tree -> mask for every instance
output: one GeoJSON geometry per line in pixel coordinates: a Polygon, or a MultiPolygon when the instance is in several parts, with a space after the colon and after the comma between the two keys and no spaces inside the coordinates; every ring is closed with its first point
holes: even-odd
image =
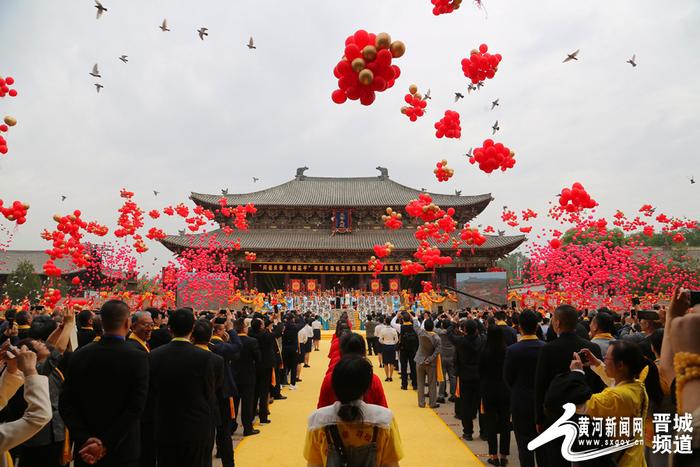
{"type": "Polygon", "coordinates": [[[10,273],[7,277],[7,281],[5,285],[5,292],[14,303],[19,303],[26,297],[33,301],[39,298],[41,287],[41,279],[36,273],[32,264],[28,261],[21,261],[17,266],[15,270],[10,273]]]}
{"type": "Polygon", "coordinates": [[[527,263],[529,262],[529,258],[521,252],[514,252],[500,259],[496,263],[497,266],[506,270],[508,279],[510,285],[522,284],[524,277],[523,276],[527,270],[527,263]]]}

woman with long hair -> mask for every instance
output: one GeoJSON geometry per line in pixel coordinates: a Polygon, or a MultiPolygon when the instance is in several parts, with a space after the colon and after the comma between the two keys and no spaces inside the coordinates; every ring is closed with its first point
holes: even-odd
{"type": "Polygon", "coordinates": [[[503,329],[493,323],[489,322],[485,346],[479,360],[479,372],[480,390],[483,407],[483,421],[485,426],[483,430],[487,436],[489,456],[488,463],[494,465],[507,466],[510,444],[510,392],[503,380],[503,371],[506,349],[506,343],[503,329]]]}
{"type": "Polygon", "coordinates": [[[338,400],[333,404],[316,410],[309,416],[304,454],[309,467],[326,466],[330,467],[341,466],[357,467],[371,465],[386,467],[395,467],[403,456],[401,440],[393,413],[387,408],[363,402],[362,398],[370,386],[372,378],[372,365],[367,359],[358,355],[349,355],[343,357],[334,368],[332,376],[332,388],[338,400]]]}

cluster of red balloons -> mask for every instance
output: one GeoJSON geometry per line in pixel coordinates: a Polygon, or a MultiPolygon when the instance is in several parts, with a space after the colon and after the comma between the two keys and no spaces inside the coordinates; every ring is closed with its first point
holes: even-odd
{"type": "Polygon", "coordinates": [[[152,227],[152,229],[151,227],[145,237],[151,240],[160,240],[166,237],[166,236],[165,232],[161,229],[160,228],[152,227]]]}
{"type": "Polygon", "coordinates": [[[515,163],[514,157],[515,153],[501,143],[496,143],[491,139],[487,139],[483,142],[483,146],[475,149],[469,161],[472,164],[478,163],[479,169],[486,173],[490,173],[499,168],[503,171],[514,167],[515,163]]]}
{"type": "Polygon", "coordinates": [[[519,231],[523,233],[530,233],[532,230],[532,226],[524,226],[519,228],[519,231]]]}
{"type": "Polygon", "coordinates": [[[381,216],[384,223],[385,227],[389,229],[394,230],[401,228],[403,224],[401,219],[403,214],[392,211],[394,210],[390,207],[386,207],[386,214],[381,216]]]}
{"type": "Polygon", "coordinates": [[[425,108],[427,107],[427,102],[419,92],[417,87],[414,83],[409,86],[409,93],[405,95],[404,99],[408,106],[403,106],[401,109],[401,113],[405,115],[414,123],[417,119],[417,118],[423,116],[425,112],[425,108]]]}
{"type": "Polygon", "coordinates": [[[386,256],[390,255],[394,248],[394,246],[391,242],[387,242],[383,245],[379,245],[379,244],[374,245],[373,250],[376,256],[376,257],[381,258],[388,257],[386,256]]]}
{"type": "Polygon", "coordinates": [[[61,270],[55,265],[54,260],[69,256],[76,267],[81,268],[86,268],[91,265],[92,258],[89,252],[86,252],[85,247],[81,242],[83,235],[81,230],[100,236],[105,236],[109,230],[105,227],[93,222],[89,223],[81,219],[81,213],[78,209],[71,214],[63,216],[57,215],[54,216],[54,221],[57,222],[56,230],[51,232],[44,230],[41,234],[42,238],[52,242],[52,248],[45,251],[49,258],[44,265],[44,271],[47,276],[61,276],[61,270]]]}
{"type": "Polygon", "coordinates": [[[173,216],[175,213],[175,211],[173,207],[172,206],[168,206],[164,208],[163,209],[163,213],[169,216],[173,216]]]}
{"type": "Polygon", "coordinates": [[[529,220],[537,217],[538,216],[537,212],[533,211],[533,210],[529,208],[527,209],[522,211],[521,215],[524,222],[525,221],[529,221],[529,220]]]}
{"type": "Polygon", "coordinates": [[[58,303],[61,299],[62,295],[60,290],[55,288],[47,288],[44,292],[44,294],[41,300],[41,304],[46,307],[51,309],[55,308],[58,303]]]}
{"type": "MultiPolygon", "coordinates": [[[[0,133],[5,133],[10,129],[8,128],[16,125],[17,121],[14,117],[7,116],[3,119],[4,123],[0,125],[0,133]]],[[[0,134],[0,154],[4,155],[8,152],[7,141],[4,137],[0,134]]]]}
{"type": "Polygon", "coordinates": [[[444,216],[445,212],[439,206],[434,204],[430,195],[426,193],[421,193],[418,199],[412,200],[405,206],[406,213],[413,217],[418,217],[427,222],[431,222],[439,218],[444,216]]]}
{"type": "Polygon", "coordinates": [[[460,234],[460,238],[469,246],[480,246],[484,244],[487,240],[485,236],[481,234],[478,228],[474,227],[470,227],[469,223],[465,225],[460,234]]]}
{"type": "Polygon", "coordinates": [[[118,209],[119,215],[117,223],[120,227],[113,232],[117,238],[121,238],[129,236],[133,237],[136,241],[134,246],[141,250],[145,247],[142,240],[139,242],[140,237],[136,231],[144,225],[143,216],[143,212],[136,203],[132,200],[134,193],[122,189],[120,196],[125,199],[124,204],[118,209]]]}
{"type": "Polygon", "coordinates": [[[424,241],[430,238],[432,238],[440,242],[444,242],[450,239],[448,235],[442,233],[437,223],[438,222],[425,222],[425,223],[417,227],[414,237],[420,241],[424,241]]]}
{"type": "Polygon", "coordinates": [[[449,180],[454,174],[454,170],[448,167],[447,166],[447,160],[443,159],[443,160],[437,162],[436,167],[433,171],[436,177],[439,182],[444,182],[449,180]]]}
{"type": "Polygon", "coordinates": [[[453,260],[450,256],[443,256],[441,251],[439,248],[432,246],[427,242],[421,242],[421,244],[413,256],[423,264],[425,268],[432,269],[436,267],[443,266],[451,264],[453,260]]]}
{"type": "Polygon", "coordinates": [[[383,269],[384,265],[380,259],[373,255],[368,261],[368,269],[373,272],[373,277],[377,277],[381,272],[383,269]]]}
{"type": "Polygon", "coordinates": [[[246,261],[251,262],[253,262],[257,260],[257,254],[254,252],[250,252],[246,251],[245,253],[245,257],[246,261]]]}
{"type": "Polygon", "coordinates": [[[577,182],[573,184],[571,189],[567,188],[562,189],[559,199],[560,208],[568,212],[575,212],[596,207],[598,204],[587,192],[584,188],[581,183],[577,182]]]}
{"type": "Polygon", "coordinates": [[[403,260],[401,263],[401,274],[407,276],[412,276],[416,275],[425,271],[425,267],[419,262],[414,262],[410,260],[403,260]]]}
{"type": "Polygon", "coordinates": [[[148,215],[153,219],[157,219],[160,217],[160,213],[158,210],[154,209],[150,211],[149,210],[148,215]]]}
{"type": "Polygon", "coordinates": [[[8,76],[4,78],[0,75],[0,98],[6,97],[4,95],[9,95],[11,97],[17,97],[17,92],[15,89],[11,89],[10,86],[14,85],[15,81],[14,78],[8,76]]]}
{"type": "Polygon", "coordinates": [[[479,83],[487,79],[492,79],[497,71],[500,62],[502,58],[500,54],[489,54],[487,44],[481,44],[478,49],[473,49],[470,54],[470,57],[462,59],[461,64],[465,77],[470,78],[473,84],[479,83]]]}
{"type": "Polygon", "coordinates": [[[460,116],[458,112],[450,110],[446,110],[443,118],[434,124],[436,130],[435,134],[437,138],[460,138],[461,136],[460,116]]]}
{"type": "Polygon", "coordinates": [[[516,213],[504,207],[504,209],[502,213],[501,214],[501,219],[511,227],[515,227],[519,225],[518,217],[516,213]]]}
{"type": "Polygon", "coordinates": [[[461,4],[462,0],[431,0],[433,7],[433,14],[436,16],[443,14],[448,14],[459,8],[461,4]]]}
{"type": "Polygon", "coordinates": [[[0,198],[0,212],[7,220],[15,222],[19,225],[26,223],[26,217],[29,206],[28,204],[18,201],[14,201],[11,205],[7,207],[3,207],[3,202],[0,198]]]}
{"type": "Polygon", "coordinates": [[[344,55],[335,67],[333,72],[338,81],[338,88],[332,94],[332,101],[338,104],[344,103],[347,99],[358,100],[364,105],[371,105],[375,99],[375,93],[384,91],[393,86],[395,81],[400,75],[400,68],[392,63],[392,59],[401,57],[405,52],[405,45],[400,41],[392,41],[390,35],[386,33],[374,34],[363,30],[359,30],[345,40],[344,55]]]}
{"type": "Polygon", "coordinates": [[[433,290],[433,286],[432,282],[428,281],[421,281],[422,291],[424,293],[430,294],[433,290]]]}
{"type": "Polygon", "coordinates": [[[184,218],[186,218],[189,214],[189,209],[185,204],[181,203],[179,203],[175,208],[175,212],[180,216],[184,218]]]}

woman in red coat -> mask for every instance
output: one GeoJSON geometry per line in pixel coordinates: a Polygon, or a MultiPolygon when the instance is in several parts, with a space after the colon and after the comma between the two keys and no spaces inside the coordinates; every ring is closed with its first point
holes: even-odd
{"type": "MultiPolygon", "coordinates": [[[[348,333],[337,339],[339,343],[340,358],[335,362],[330,365],[321,387],[317,408],[328,406],[333,404],[337,399],[332,387],[332,371],[338,361],[347,355],[355,355],[366,356],[366,348],[365,341],[359,334],[353,333],[348,333]]],[[[363,401],[369,404],[373,404],[388,407],[381,381],[377,375],[373,373],[370,386],[363,396],[363,401]]]]}

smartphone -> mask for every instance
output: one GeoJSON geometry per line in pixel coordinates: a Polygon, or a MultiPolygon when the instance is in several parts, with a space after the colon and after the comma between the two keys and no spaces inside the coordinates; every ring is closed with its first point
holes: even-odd
{"type": "Polygon", "coordinates": [[[581,361],[584,365],[589,363],[586,355],[583,351],[579,351],[578,354],[579,357],[581,361]]]}
{"type": "Polygon", "coordinates": [[[660,319],[659,314],[657,311],[649,310],[641,310],[637,312],[638,319],[643,320],[648,320],[657,321],[660,319]]]}
{"type": "Polygon", "coordinates": [[[699,304],[700,304],[700,291],[691,291],[689,292],[690,296],[690,306],[693,307],[699,304]]]}
{"type": "Polygon", "coordinates": [[[7,358],[12,359],[16,358],[20,351],[16,346],[10,345],[7,350],[6,353],[7,358]]]}

